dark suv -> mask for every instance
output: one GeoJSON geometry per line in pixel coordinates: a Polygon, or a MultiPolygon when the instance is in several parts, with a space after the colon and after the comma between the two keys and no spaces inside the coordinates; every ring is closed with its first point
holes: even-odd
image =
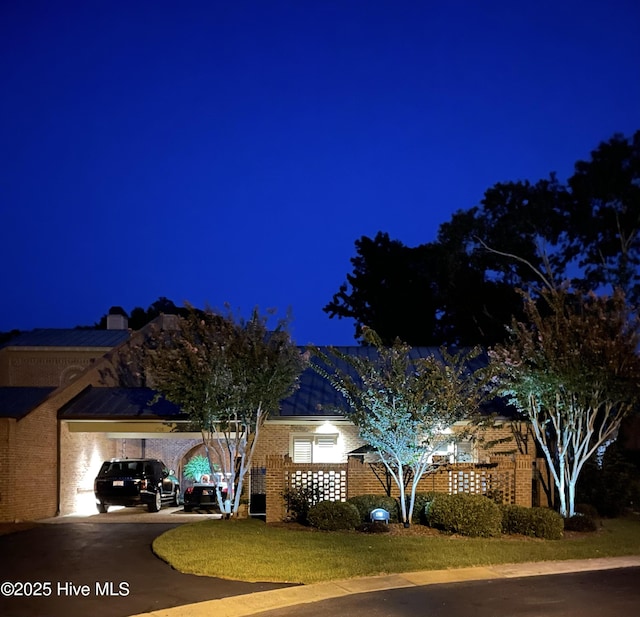
{"type": "Polygon", "coordinates": [[[145,504],[150,512],[156,512],[160,510],[163,503],[179,506],[180,502],[180,488],[177,480],[173,475],[173,471],[167,469],[163,462],[157,459],[115,459],[104,462],[94,482],[94,489],[97,508],[100,513],[106,513],[110,505],[133,506],[145,504]]]}

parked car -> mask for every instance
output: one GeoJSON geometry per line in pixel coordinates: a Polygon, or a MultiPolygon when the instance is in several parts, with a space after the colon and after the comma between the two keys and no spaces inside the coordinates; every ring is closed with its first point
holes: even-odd
{"type": "Polygon", "coordinates": [[[156,512],[160,510],[163,504],[180,505],[180,487],[177,479],[161,460],[155,459],[113,459],[103,463],[94,483],[94,490],[97,508],[100,513],[106,513],[110,505],[130,506],[146,505],[150,512],[156,512]]]}
{"type": "MultiPolygon", "coordinates": [[[[206,481],[201,481],[194,484],[186,489],[184,495],[184,508],[185,512],[190,512],[194,509],[214,509],[219,510],[219,506],[216,494],[216,484],[206,481]]],[[[222,500],[225,501],[227,494],[227,483],[223,481],[219,481],[221,489],[222,500]]]]}

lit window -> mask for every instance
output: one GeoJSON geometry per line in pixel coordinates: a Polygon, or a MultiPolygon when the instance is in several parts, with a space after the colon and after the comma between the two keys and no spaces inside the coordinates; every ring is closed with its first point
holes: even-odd
{"type": "Polygon", "coordinates": [[[293,437],[293,463],[312,463],[312,437],[305,437],[299,438],[293,437]]]}
{"type": "Polygon", "coordinates": [[[294,436],[292,439],[292,458],[294,463],[325,463],[338,462],[340,455],[338,448],[338,434],[320,434],[316,435],[294,436]]]}

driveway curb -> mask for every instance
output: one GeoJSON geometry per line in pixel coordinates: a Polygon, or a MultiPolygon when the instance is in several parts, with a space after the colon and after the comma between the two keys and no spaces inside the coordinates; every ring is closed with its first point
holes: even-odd
{"type": "Polygon", "coordinates": [[[382,591],[392,589],[468,581],[515,578],[631,567],[640,567],[640,556],[625,556],[621,557],[526,563],[406,573],[352,579],[287,588],[231,597],[192,604],[135,615],[130,617],[208,617],[212,615],[219,617],[244,617],[265,611],[325,600],[353,594],[382,591]]]}

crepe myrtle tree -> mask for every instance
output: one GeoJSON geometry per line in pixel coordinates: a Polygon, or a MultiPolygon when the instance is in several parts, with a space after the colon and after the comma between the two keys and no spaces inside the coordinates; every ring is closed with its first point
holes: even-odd
{"type": "Polygon", "coordinates": [[[638,353],[640,340],[638,316],[629,309],[622,292],[616,291],[609,297],[587,296],[562,288],[546,287],[537,301],[529,296],[525,297],[526,321],[512,323],[509,342],[497,346],[489,352],[495,393],[506,397],[530,422],[535,436],[545,456],[558,493],[560,515],[567,517],[575,515],[575,494],[577,481],[585,463],[602,447],[615,438],[623,418],[639,404],[640,359],[638,353]]]}
{"type": "Polygon", "coordinates": [[[188,315],[179,319],[177,330],[157,331],[152,338],[147,356],[147,371],[152,385],[160,394],[180,407],[190,418],[191,426],[201,432],[204,448],[211,469],[216,469],[212,454],[216,454],[227,489],[226,501],[222,499],[221,479],[214,473],[218,503],[222,513],[237,515],[244,479],[249,469],[262,426],[269,414],[278,410],[281,401],[298,387],[298,378],[305,364],[305,357],[292,341],[288,332],[288,319],[280,319],[274,329],[268,329],[268,318],[255,309],[249,319],[236,319],[231,313],[221,314],[209,310],[197,311],[190,307],[188,315]]]}
{"type": "Polygon", "coordinates": [[[477,350],[453,355],[442,349],[440,359],[431,354],[423,358],[416,357],[411,347],[397,340],[392,346],[385,346],[374,330],[363,328],[363,339],[375,347],[375,353],[368,357],[350,355],[330,346],[327,353],[316,347],[311,347],[311,366],[328,380],[344,397],[348,407],[342,412],[358,426],[360,438],[374,448],[399,490],[401,517],[405,526],[409,526],[412,519],[417,487],[423,475],[434,468],[431,462],[432,455],[453,439],[450,429],[458,421],[470,418],[478,407],[482,389],[478,375],[469,370],[468,363],[479,354],[477,350]]]}

